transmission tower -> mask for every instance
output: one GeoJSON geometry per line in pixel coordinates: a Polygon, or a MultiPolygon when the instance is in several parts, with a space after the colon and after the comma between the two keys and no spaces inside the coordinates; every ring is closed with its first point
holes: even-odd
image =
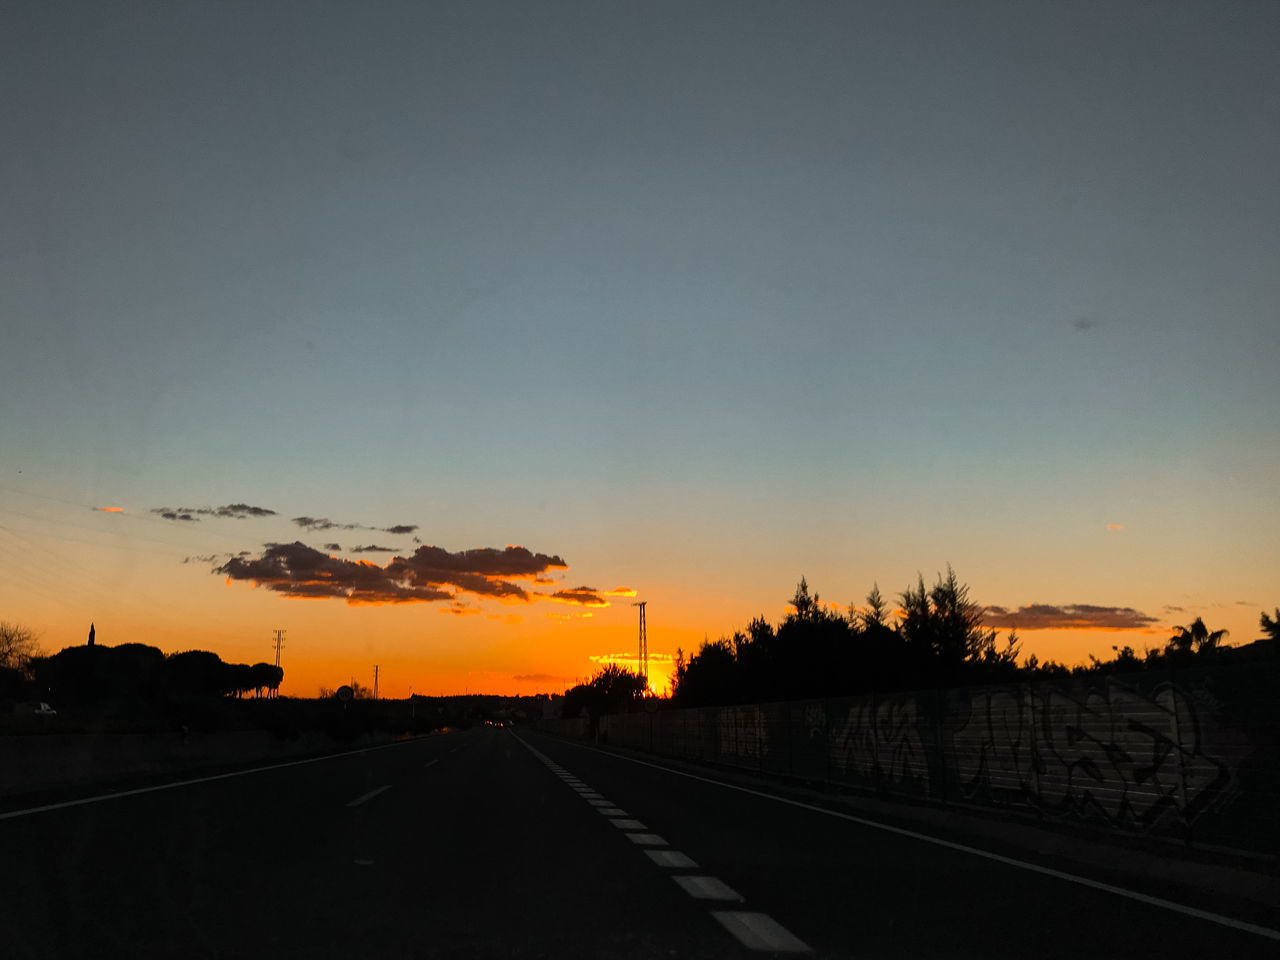
{"type": "MultiPolygon", "coordinates": [[[[275,658],[275,666],[279,669],[281,661],[281,651],[284,645],[284,635],[286,631],[282,629],[276,629],[274,632],[275,658]]],[[[271,693],[271,696],[278,696],[278,691],[271,693]]]]}
{"type": "Polygon", "coordinates": [[[648,672],[648,659],[645,609],[647,601],[642,601],[631,604],[639,608],[639,645],[638,656],[640,675],[647,680],[648,672]]]}

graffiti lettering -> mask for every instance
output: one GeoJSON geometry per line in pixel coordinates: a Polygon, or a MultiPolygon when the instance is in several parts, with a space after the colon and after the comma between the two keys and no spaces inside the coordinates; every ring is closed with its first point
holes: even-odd
{"type": "Polygon", "coordinates": [[[832,766],[844,773],[886,784],[914,786],[928,795],[930,778],[926,752],[919,735],[917,706],[914,698],[875,703],[869,699],[851,706],[844,721],[834,725],[830,742],[832,766]]]}
{"type": "Polygon", "coordinates": [[[1190,824],[1222,795],[1233,779],[1228,765],[1201,752],[1199,726],[1193,702],[1170,684],[1163,684],[1148,697],[1109,679],[1103,689],[1034,691],[1030,686],[972,692],[968,722],[951,737],[952,760],[963,790],[971,797],[984,793],[993,801],[1029,804],[1047,812],[1099,816],[1112,823],[1148,826],[1174,817],[1190,824]]]}

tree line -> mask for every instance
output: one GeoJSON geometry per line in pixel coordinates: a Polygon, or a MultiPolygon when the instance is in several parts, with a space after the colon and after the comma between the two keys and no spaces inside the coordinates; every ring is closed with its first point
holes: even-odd
{"type": "MultiPolygon", "coordinates": [[[[194,649],[165,655],[159,648],[139,643],[127,643],[116,646],[86,645],[69,647],[46,657],[35,652],[34,639],[28,631],[21,633],[22,642],[9,644],[0,654],[7,654],[0,663],[0,698],[17,700],[24,695],[58,704],[114,700],[152,701],[188,697],[240,697],[251,692],[258,696],[276,691],[283,679],[282,669],[270,663],[242,664],[224,662],[216,653],[194,649]]],[[[21,631],[10,624],[1,624],[0,637],[21,631]]]]}
{"type": "Polygon", "coordinates": [[[1199,617],[1188,627],[1179,626],[1163,647],[1147,649],[1141,657],[1131,646],[1113,647],[1114,656],[1070,668],[1054,661],[1041,662],[1034,654],[1020,662],[1021,641],[1013,630],[1002,641],[994,629],[983,627],[983,608],[969,599],[968,589],[950,567],[928,588],[922,578],[899,594],[894,611],[874,585],[862,610],[851,605],[844,614],[821,602],[802,577],[790,602],[790,610],[776,627],[761,616],[728,637],[705,642],[688,658],[678,650],[672,684],[672,702],[683,707],[841,696],[937,687],[995,683],[1127,670],[1162,669],[1261,655],[1275,656],[1280,649],[1280,607],[1274,618],[1261,614],[1265,651],[1226,648],[1226,630],[1210,631],[1199,617]]]}

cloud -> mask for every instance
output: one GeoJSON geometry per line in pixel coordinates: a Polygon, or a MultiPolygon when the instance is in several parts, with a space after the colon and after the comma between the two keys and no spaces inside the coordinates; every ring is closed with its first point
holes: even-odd
{"type": "Polygon", "coordinates": [[[276,516],[276,511],[243,503],[238,503],[215,508],[201,509],[197,513],[207,513],[220,517],[240,518],[276,516]]]}
{"type": "Polygon", "coordinates": [[[395,553],[398,548],[371,544],[369,545],[360,545],[351,548],[350,552],[355,553],[384,552],[382,553],[395,553]]]}
{"type": "Polygon", "coordinates": [[[1244,606],[1255,606],[1252,602],[1244,600],[1235,601],[1235,605],[1244,606]]]}
{"type": "Polygon", "coordinates": [[[571,678],[564,677],[541,673],[536,673],[532,674],[526,674],[512,675],[512,679],[518,682],[547,683],[553,683],[557,684],[570,682],[571,678]]]}
{"type": "Polygon", "coordinates": [[[1080,331],[1085,331],[1097,328],[1101,326],[1101,321],[1085,317],[1078,317],[1071,321],[1071,326],[1080,331]]]}
{"type": "Polygon", "coordinates": [[[637,596],[637,590],[628,587],[620,586],[601,594],[606,597],[621,598],[632,598],[637,596]]]}
{"type": "Polygon", "coordinates": [[[182,564],[188,564],[197,562],[206,564],[216,562],[222,558],[231,555],[225,554],[213,554],[209,555],[196,555],[184,557],[182,564]]]}
{"type": "Polygon", "coordinates": [[[335,542],[331,543],[324,543],[324,549],[338,552],[342,551],[342,546],[338,543],[335,542]]]}
{"type": "Polygon", "coordinates": [[[1147,629],[1159,622],[1157,618],[1128,607],[1112,607],[1083,604],[1051,605],[1042,604],[1028,604],[1014,610],[995,605],[985,607],[983,621],[986,626],[1000,628],[1015,628],[1019,630],[1037,630],[1054,629],[1122,631],[1147,629]]]}
{"type": "Polygon", "coordinates": [[[1174,605],[1165,605],[1162,610],[1167,613],[1185,612],[1185,607],[1174,605]]]}
{"type": "Polygon", "coordinates": [[[186,521],[197,521],[200,516],[211,516],[219,518],[227,518],[242,519],[250,517],[259,517],[276,516],[276,511],[243,503],[237,503],[216,507],[193,508],[187,507],[171,508],[167,507],[152,508],[150,512],[157,514],[166,519],[186,521]]]}
{"type": "MultiPolygon", "coordinates": [[[[590,655],[588,659],[596,663],[638,663],[638,651],[629,651],[631,652],[610,653],[590,655]]],[[[674,662],[674,655],[667,653],[648,653],[649,662],[674,662]]]]}
{"type": "MultiPolygon", "coordinates": [[[[291,519],[291,522],[306,530],[315,531],[334,530],[362,530],[374,532],[382,532],[398,535],[412,534],[420,528],[418,524],[397,524],[386,527],[378,527],[365,524],[353,523],[342,523],[326,518],[319,518],[307,516],[299,516],[291,519]]],[[[419,542],[415,537],[415,542],[419,542]]]]}
{"type": "Polygon", "coordinates": [[[448,606],[439,609],[439,613],[461,616],[478,615],[482,612],[478,609],[455,601],[448,606]]]}
{"type": "Polygon", "coordinates": [[[1107,523],[1104,528],[1108,531],[1124,531],[1124,526],[1120,524],[1114,523],[1107,523]]]}
{"type": "Polygon", "coordinates": [[[361,529],[372,530],[377,529],[356,524],[340,524],[325,518],[315,518],[307,516],[292,517],[291,522],[307,530],[320,531],[334,529],[352,530],[361,529]]]}
{"type": "Polygon", "coordinates": [[[93,507],[92,509],[99,512],[118,513],[122,513],[124,508],[118,507],[93,507]]]}
{"type": "Polygon", "coordinates": [[[259,558],[234,557],[213,572],[225,575],[229,581],[247,581],[291,598],[336,598],[353,605],[362,604],[455,601],[459,593],[515,601],[529,601],[530,594],[512,580],[530,579],[553,567],[568,567],[560,557],[531,551],[521,546],[508,546],[504,549],[480,548],[452,553],[435,546],[420,546],[410,557],[396,556],[384,566],[368,561],[336,558],[299,542],[266,544],[259,558]]]}
{"type": "Polygon", "coordinates": [[[606,607],[611,606],[595,588],[584,586],[580,586],[575,588],[558,590],[548,595],[553,601],[592,607],[606,607]]]}

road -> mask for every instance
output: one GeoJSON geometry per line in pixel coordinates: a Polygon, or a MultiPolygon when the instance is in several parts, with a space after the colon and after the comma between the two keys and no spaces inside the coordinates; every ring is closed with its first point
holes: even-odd
{"type": "Polygon", "coordinates": [[[863,958],[1016,957],[1276,957],[1280,943],[1261,932],[1231,926],[1012,864],[713,782],[589,747],[520,731],[484,727],[374,749],[101,799],[88,795],[53,809],[0,811],[0,956],[15,958],[288,957],[736,958],[778,954],[863,958]]]}

